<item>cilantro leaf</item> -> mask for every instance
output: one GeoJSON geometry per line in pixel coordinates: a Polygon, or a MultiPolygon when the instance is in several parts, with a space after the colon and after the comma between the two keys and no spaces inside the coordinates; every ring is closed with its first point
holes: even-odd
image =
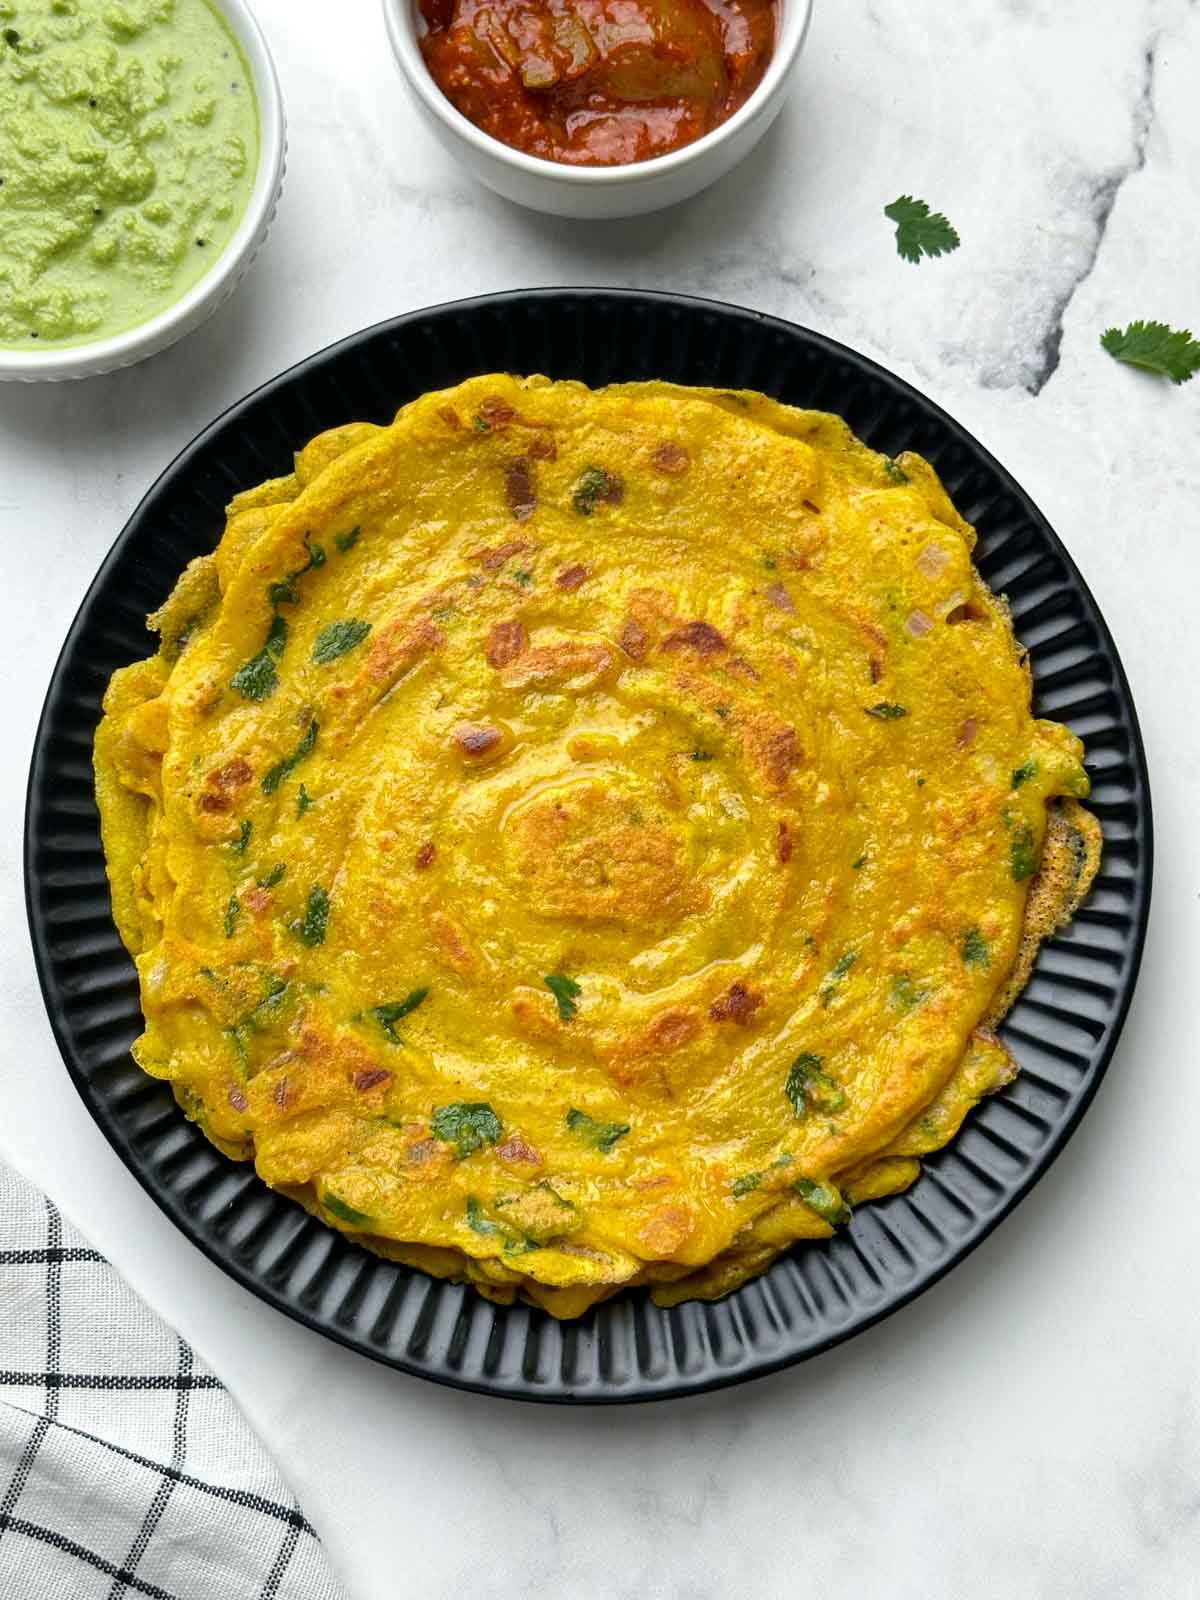
{"type": "Polygon", "coordinates": [[[483,1209],[477,1197],[471,1195],[466,1198],[465,1209],[465,1221],[472,1231],[482,1236],[502,1235],[505,1231],[502,1226],[484,1215],[483,1209]]]}
{"type": "Polygon", "coordinates": [[[1200,342],[1193,338],[1190,330],[1175,331],[1162,322],[1132,321],[1124,331],[1115,327],[1107,329],[1101,337],[1100,344],[1114,359],[1150,372],[1166,376],[1177,385],[1187,382],[1200,368],[1200,342]]]}
{"type": "Polygon", "coordinates": [[[978,927],[971,927],[964,933],[960,947],[961,958],[966,965],[987,968],[990,964],[990,956],[987,945],[978,927]]]}
{"type": "Polygon", "coordinates": [[[785,1086],[785,1093],[797,1117],[803,1116],[810,1107],[831,1115],[845,1108],[846,1094],[822,1069],[822,1057],[810,1052],[804,1052],[797,1056],[790,1067],[785,1086]]]}
{"type": "Polygon", "coordinates": [[[346,553],[354,546],[358,539],[361,531],[360,526],[356,525],[350,531],[335,536],[334,542],[339,552],[346,553]]]}
{"type": "Polygon", "coordinates": [[[886,721],[900,719],[908,715],[906,707],[897,703],[881,701],[872,706],[862,708],[866,714],[877,720],[886,721]]]}
{"type": "Polygon", "coordinates": [[[311,947],[322,945],[326,935],[330,905],[329,898],[325,890],[319,885],[314,885],[310,891],[303,920],[292,923],[292,930],[303,943],[311,947]]]}
{"type": "Polygon", "coordinates": [[[825,985],[820,992],[820,1002],[823,1007],[829,1007],[838,986],[853,967],[857,959],[857,951],[846,951],[830,970],[825,985]]]}
{"type": "Polygon", "coordinates": [[[331,1215],[348,1224],[355,1225],[366,1223],[370,1220],[368,1216],[354,1208],[338,1196],[332,1193],[327,1193],[322,1199],[321,1204],[331,1215]]]}
{"type": "Polygon", "coordinates": [[[768,1171],[753,1171],[745,1174],[734,1180],[731,1186],[731,1193],[737,1199],[758,1190],[770,1171],[779,1169],[792,1164],[793,1158],[790,1154],[784,1153],[771,1162],[768,1171]]]}
{"type": "Polygon", "coordinates": [[[310,754],[315,745],[318,731],[318,722],[313,718],[292,754],[283,758],[264,775],[261,784],[262,793],[269,795],[273,794],[283,781],[306,756],[310,754]]]}
{"type": "Polygon", "coordinates": [[[908,196],[902,196],[884,208],[884,214],[896,224],[896,247],[901,257],[912,263],[918,263],[923,256],[936,257],[959,248],[960,240],[955,229],[942,213],[931,213],[925,201],[908,196]]]}
{"type": "Polygon", "coordinates": [[[351,650],[364,639],[371,630],[371,624],[360,620],[345,620],[331,623],[321,630],[314,644],[312,655],[313,662],[317,664],[328,664],[351,650]]]}
{"type": "Polygon", "coordinates": [[[401,1001],[387,1002],[371,1008],[370,1013],[388,1038],[393,1042],[398,1044],[402,1042],[395,1030],[395,1024],[416,1010],[425,1000],[431,992],[427,986],[412,991],[401,1001]]]}
{"type": "Polygon", "coordinates": [[[305,785],[301,782],[297,797],[297,817],[302,816],[313,803],[312,797],[308,793],[305,785]]]}
{"type": "Polygon", "coordinates": [[[235,932],[240,912],[240,905],[237,895],[233,893],[228,901],[223,920],[224,933],[226,938],[232,938],[235,932]]]}
{"type": "Polygon", "coordinates": [[[245,818],[241,823],[238,838],[230,843],[229,847],[232,852],[239,855],[244,855],[248,845],[252,831],[252,821],[245,818]]]}
{"type": "Polygon", "coordinates": [[[561,974],[551,974],[544,977],[544,983],[554,996],[556,1001],[560,1020],[567,1021],[572,1020],[578,1012],[577,1000],[582,991],[580,985],[568,976],[561,974]]]}
{"type": "Polygon", "coordinates": [[[458,1158],[465,1158],[481,1147],[484,1142],[495,1143],[502,1130],[501,1121],[488,1103],[455,1102],[435,1109],[431,1118],[431,1133],[440,1141],[455,1144],[458,1158]]]}
{"type": "Polygon", "coordinates": [[[230,681],[230,687],[245,699],[256,703],[270,698],[278,685],[278,675],[272,658],[265,649],[241,666],[230,681]]]}
{"type": "Polygon", "coordinates": [[[902,974],[895,977],[890,984],[888,1002],[890,1008],[904,1014],[920,1007],[929,998],[929,991],[916,985],[910,975],[902,974]]]}
{"type": "Polygon", "coordinates": [[[793,1188],[805,1203],[830,1225],[849,1221],[851,1213],[839,1190],[832,1184],[801,1177],[793,1183],[793,1188]]]}
{"type": "Polygon", "coordinates": [[[631,1131],[629,1124],[607,1123],[595,1120],[586,1113],[571,1107],[565,1118],[566,1127],[584,1142],[606,1154],[610,1152],[617,1142],[631,1131]]]}
{"type": "Polygon", "coordinates": [[[231,687],[249,701],[258,702],[270,697],[279,683],[274,663],[281,658],[287,641],[288,627],[286,620],[276,614],[272,619],[262,650],[242,666],[231,679],[231,687]]]}
{"type": "Polygon", "coordinates": [[[572,494],[572,503],[576,511],[583,515],[592,515],[598,504],[620,505],[624,494],[624,484],[620,477],[594,464],[585,467],[574,487],[572,494]]]}
{"type": "Polygon", "coordinates": [[[1040,866],[1040,851],[1031,828],[1023,824],[1015,830],[1012,836],[1010,847],[1011,873],[1014,881],[1020,882],[1034,875],[1040,866]]]}

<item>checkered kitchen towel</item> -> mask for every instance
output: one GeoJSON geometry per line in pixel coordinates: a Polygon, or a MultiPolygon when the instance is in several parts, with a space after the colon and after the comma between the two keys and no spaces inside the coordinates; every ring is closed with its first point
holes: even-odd
{"type": "Polygon", "coordinates": [[[346,1600],[312,1528],[220,1381],[62,1218],[51,1202],[0,1162],[0,1597],[4,1600],[273,1600],[346,1600]]]}

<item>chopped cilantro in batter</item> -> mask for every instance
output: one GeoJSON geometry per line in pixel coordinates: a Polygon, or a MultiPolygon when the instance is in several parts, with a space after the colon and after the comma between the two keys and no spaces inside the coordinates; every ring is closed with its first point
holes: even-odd
{"type": "Polygon", "coordinates": [[[433,1136],[444,1142],[454,1144],[459,1158],[464,1158],[475,1152],[485,1143],[495,1143],[502,1130],[501,1122],[489,1103],[455,1102],[435,1109],[430,1124],[433,1136]]]}
{"type": "Polygon", "coordinates": [[[566,1113],[565,1124],[568,1129],[585,1143],[605,1154],[609,1153],[617,1143],[631,1131],[629,1124],[598,1121],[579,1109],[572,1108],[566,1113]]]}
{"type": "Polygon", "coordinates": [[[346,620],[332,623],[323,628],[314,644],[312,659],[315,664],[327,664],[339,658],[357,646],[371,632],[371,623],[358,620],[346,620]]]}
{"type": "Polygon", "coordinates": [[[292,753],[282,759],[266,773],[261,784],[262,792],[267,795],[273,794],[299,763],[310,754],[315,745],[318,731],[318,723],[314,718],[292,753]]]}
{"type": "Polygon", "coordinates": [[[849,1220],[851,1213],[839,1190],[830,1183],[800,1177],[793,1185],[796,1192],[807,1205],[827,1222],[835,1225],[849,1220]]]}
{"type": "Polygon", "coordinates": [[[822,1057],[811,1052],[804,1052],[797,1056],[790,1067],[785,1085],[785,1093],[798,1118],[811,1108],[829,1114],[835,1114],[845,1107],[846,1095],[838,1084],[822,1070],[822,1057]]]}
{"type": "Polygon", "coordinates": [[[1010,861],[1013,880],[1020,882],[1035,874],[1040,864],[1040,854],[1031,827],[1022,824],[1014,830],[1010,844],[1010,861]]]}
{"type": "Polygon", "coordinates": [[[395,1029],[395,1025],[414,1011],[426,1000],[430,992],[428,986],[412,990],[403,1000],[383,1003],[370,1009],[370,1014],[391,1042],[398,1044],[402,1042],[395,1029]]]}
{"type": "Polygon", "coordinates": [[[328,1193],[322,1198],[321,1205],[334,1217],[348,1224],[355,1225],[367,1223],[370,1219],[368,1215],[351,1206],[334,1193],[328,1193]]]}
{"type": "Polygon", "coordinates": [[[580,985],[568,976],[561,974],[552,974],[544,976],[544,983],[554,996],[557,1005],[559,1018],[564,1021],[571,1021],[576,1015],[578,1010],[577,1001],[582,992],[580,985]]]}
{"type": "Polygon", "coordinates": [[[292,929],[305,945],[313,947],[323,944],[326,936],[330,906],[328,894],[320,885],[314,885],[310,891],[303,919],[292,924],[292,929]]]}

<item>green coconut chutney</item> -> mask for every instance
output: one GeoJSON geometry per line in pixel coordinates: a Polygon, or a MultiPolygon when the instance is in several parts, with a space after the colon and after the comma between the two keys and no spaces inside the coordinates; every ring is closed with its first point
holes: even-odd
{"type": "Polygon", "coordinates": [[[257,106],[250,71],[226,24],[204,0],[0,0],[0,347],[78,344],[121,332],[154,316],[180,297],[211,267],[238,227],[254,184],[259,146],[257,106]]]}

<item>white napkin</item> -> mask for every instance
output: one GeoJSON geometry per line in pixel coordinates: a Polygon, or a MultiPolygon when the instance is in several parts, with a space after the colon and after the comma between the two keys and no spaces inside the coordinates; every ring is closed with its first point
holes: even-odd
{"type": "Polygon", "coordinates": [[[223,1386],[185,1342],[137,1297],[105,1259],[64,1222],[53,1203],[0,1162],[0,1595],[7,1600],[265,1600],[346,1600],[312,1527],[223,1386]]]}

